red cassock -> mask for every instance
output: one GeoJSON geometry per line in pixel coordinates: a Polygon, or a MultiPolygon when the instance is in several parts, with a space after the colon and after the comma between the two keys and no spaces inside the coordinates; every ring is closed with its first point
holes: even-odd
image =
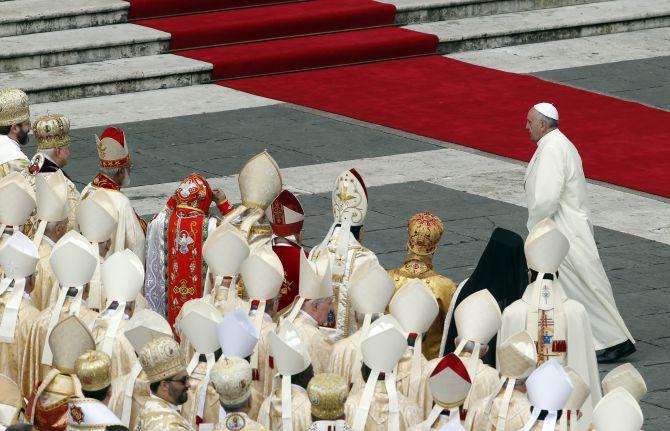
{"type": "MultiPolygon", "coordinates": [[[[203,281],[206,275],[206,265],[203,266],[202,247],[206,239],[209,220],[209,210],[212,200],[212,191],[206,180],[198,174],[193,174],[184,179],[175,193],[168,202],[168,208],[173,208],[166,223],[167,230],[165,246],[166,258],[167,310],[169,324],[173,326],[176,318],[185,302],[203,296],[203,281]]],[[[217,206],[224,215],[232,209],[227,200],[217,206]]]]}

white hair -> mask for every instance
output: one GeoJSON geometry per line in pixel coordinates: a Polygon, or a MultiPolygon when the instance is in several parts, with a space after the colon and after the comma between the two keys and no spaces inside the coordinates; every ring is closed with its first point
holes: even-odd
{"type": "Polygon", "coordinates": [[[333,300],[334,296],[332,296],[328,297],[315,299],[311,299],[307,300],[304,302],[303,307],[310,306],[314,306],[317,304],[330,304],[333,300]]]}

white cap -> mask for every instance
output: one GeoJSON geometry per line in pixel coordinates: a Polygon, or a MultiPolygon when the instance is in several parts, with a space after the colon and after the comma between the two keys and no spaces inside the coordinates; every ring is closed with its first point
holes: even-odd
{"type": "Polygon", "coordinates": [[[118,212],[111,198],[105,190],[93,190],[88,192],[79,203],[77,210],[77,221],[80,231],[90,242],[99,243],[109,240],[117,227],[118,217],[118,212]]]}
{"type": "Polygon", "coordinates": [[[134,312],[127,324],[124,334],[138,355],[146,343],[153,339],[167,336],[172,337],[172,330],[167,320],[157,313],[149,309],[143,309],[134,312]]]}
{"type": "Polygon", "coordinates": [[[423,334],[428,330],[438,314],[439,310],[439,306],[430,288],[422,281],[416,278],[411,280],[397,291],[393,297],[389,305],[389,310],[391,315],[396,318],[406,332],[412,333],[423,334]]]}
{"type": "Polygon", "coordinates": [[[530,231],[524,246],[528,267],[540,273],[547,273],[552,274],[556,272],[563,261],[569,250],[570,246],[569,242],[565,235],[559,230],[557,225],[553,220],[546,218],[535,225],[530,231]]]}
{"type": "Polygon", "coordinates": [[[476,292],[464,299],[456,308],[454,314],[458,337],[462,341],[473,341],[480,344],[487,344],[499,330],[502,323],[502,316],[499,305],[491,293],[486,289],[476,292]]]}
{"type": "Polygon", "coordinates": [[[534,109],[543,115],[549,118],[553,119],[557,121],[559,120],[559,115],[557,110],[554,105],[546,102],[542,102],[533,106],[534,109]]]}
{"type": "Polygon", "coordinates": [[[402,331],[402,327],[396,319],[390,315],[384,315],[371,324],[367,336],[361,343],[361,349],[363,362],[372,370],[382,372],[389,373],[393,371],[396,365],[407,349],[407,341],[402,331]]]}
{"type": "Polygon", "coordinates": [[[218,310],[211,304],[204,299],[200,298],[188,301],[182,308],[176,321],[176,326],[182,336],[187,338],[194,348],[200,354],[207,354],[212,353],[220,348],[217,332],[217,327],[223,318],[218,310]]]}
{"type": "Polygon", "coordinates": [[[235,309],[234,311],[225,315],[217,327],[218,340],[221,347],[223,356],[245,358],[249,356],[253,353],[254,348],[259,341],[260,335],[258,330],[248,315],[240,309],[235,309]]]}
{"type": "Polygon", "coordinates": [[[528,398],[534,409],[552,411],[562,410],[571,394],[573,387],[568,375],[558,361],[554,357],[540,366],[532,372],[526,381],[526,385],[528,398]],[[551,387],[551,391],[546,389],[551,387]]]}
{"type": "Polygon", "coordinates": [[[537,353],[535,344],[529,333],[524,330],[513,335],[505,340],[497,349],[497,362],[501,376],[516,379],[526,377],[534,370],[537,363],[537,353]]]}
{"type": "Polygon", "coordinates": [[[573,387],[571,394],[565,405],[565,409],[569,409],[575,411],[580,410],[586,400],[589,396],[591,391],[590,387],[580,375],[573,369],[566,366],[564,368],[569,377],[573,387]]]}
{"type": "Polygon", "coordinates": [[[116,425],[123,426],[122,421],[104,404],[96,399],[88,398],[76,398],[69,401],[67,424],[67,430],[77,430],[100,431],[104,431],[106,427],[116,425]]]}
{"type": "Polygon", "coordinates": [[[68,187],[66,178],[60,169],[53,173],[40,173],[36,175],[35,182],[36,183],[37,219],[50,222],[58,222],[64,220],[68,217],[69,210],[68,199],[68,187]]]}
{"type": "Polygon", "coordinates": [[[269,343],[270,351],[273,357],[274,363],[279,373],[283,376],[291,376],[299,373],[308,368],[311,363],[311,359],[306,346],[301,340],[295,326],[289,320],[283,320],[278,329],[278,333],[272,332],[269,333],[269,343]]]}
{"type": "Polygon", "coordinates": [[[108,301],[129,302],[134,301],[142,288],[144,280],[144,268],[139,258],[128,248],[113,254],[102,263],[101,268],[101,277],[105,294],[108,301]]]}
{"type": "Polygon", "coordinates": [[[14,226],[24,225],[36,207],[36,199],[34,190],[26,178],[18,172],[13,172],[0,179],[0,202],[6,203],[11,201],[12,205],[0,205],[0,224],[14,226]]]}
{"type": "Polygon", "coordinates": [[[332,281],[332,277],[329,259],[322,260],[320,265],[314,262],[310,262],[307,258],[304,253],[300,253],[299,264],[299,296],[305,299],[316,299],[327,298],[333,296],[332,281]]]}
{"type": "Polygon", "coordinates": [[[367,260],[361,265],[356,267],[349,279],[348,295],[354,310],[362,314],[382,313],[384,312],[394,292],[394,282],[383,267],[377,262],[373,260],[367,260]]]}
{"type": "Polygon", "coordinates": [[[617,387],[621,387],[625,389],[639,402],[647,392],[647,388],[644,379],[637,369],[631,363],[625,363],[613,369],[602,379],[602,387],[605,394],[611,391],[617,387]]]}
{"type": "Polygon", "coordinates": [[[471,388],[471,380],[466,366],[457,355],[451,353],[442,357],[432,372],[428,379],[428,384],[434,400],[442,407],[451,408],[461,405],[465,400],[471,388]]]}
{"type": "Polygon", "coordinates": [[[0,246],[0,266],[4,272],[6,278],[15,279],[21,279],[27,277],[35,272],[35,268],[39,260],[38,251],[33,242],[24,234],[16,230],[11,237],[4,241],[0,246]]]}
{"type": "Polygon", "coordinates": [[[592,415],[592,425],[596,431],[639,431],[643,425],[644,417],[640,407],[638,403],[630,393],[621,387],[618,387],[605,395],[598,403],[594,409],[592,415]]]}
{"type": "Polygon", "coordinates": [[[238,230],[228,223],[217,227],[212,234],[208,237],[203,246],[203,257],[212,273],[219,276],[233,276],[237,274],[243,261],[249,256],[250,250],[247,241],[238,230]]]}
{"type": "Polygon", "coordinates": [[[61,287],[75,287],[82,286],[90,281],[94,273],[97,266],[97,256],[94,255],[90,244],[85,237],[75,231],[69,231],[54,245],[49,260],[52,269],[61,287]]]}
{"type": "Polygon", "coordinates": [[[284,279],[284,272],[282,264],[277,255],[269,248],[263,247],[249,256],[242,264],[240,270],[244,282],[244,286],[251,300],[267,300],[275,298],[278,294],[284,279]]]}

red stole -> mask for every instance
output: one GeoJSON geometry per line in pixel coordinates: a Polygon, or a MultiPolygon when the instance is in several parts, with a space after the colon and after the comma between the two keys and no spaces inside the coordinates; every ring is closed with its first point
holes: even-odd
{"type": "Polygon", "coordinates": [[[299,293],[300,253],[304,253],[301,247],[292,241],[287,240],[289,244],[273,245],[272,249],[278,256],[282,264],[284,271],[284,280],[279,292],[278,305],[277,310],[280,312],[293,303],[295,298],[299,293]]]}

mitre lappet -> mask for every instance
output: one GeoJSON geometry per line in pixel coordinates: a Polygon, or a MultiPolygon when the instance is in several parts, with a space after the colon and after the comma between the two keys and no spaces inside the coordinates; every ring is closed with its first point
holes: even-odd
{"type": "Polygon", "coordinates": [[[117,229],[118,219],[118,213],[111,198],[104,191],[92,189],[84,196],[77,209],[77,221],[79,226],[79,230],[90,243],[94,254],[97,260],[96,269],[89,285],[89,293],[87,303],[91,309],[101,310],[105,304],[106,300],[103,296],[102,282],[100,272],[100,264],[106,252],[101,253],[100,248],[110,240],[117,229]]]}
{"type": "Polygon", "coordinates": [[[360,431],[364,430],[374,395],[377,382],[382,374],[384,375],[384,382],[389,401],[388,412],[388,431],[396,431],[400,430],[400,410],[394,370],[398,362],[407,349],[407,342],[400,325],[391,315],[384,315],[371,324],[365,338],[361,343],[362,358],[363,362],[371,371],[366,381],[361,400],[356,411],[352,426],[354,431],[360,431]]]}
{"type": "MultiPolygon", "coordinates": [[[[97,258],[93,253],[89,242],[79,233],[75,231],[69,231],[54,245],[49,261],[60,287],[59,294],[51,315],[46,337],[50,340],[50,333],[58,322],[66,297],[70,296],[74,299],[70,309],[70,314],[78,317],[82,302],[82,296],[85,285],[90,282],[97,264],[97,258]]],[[[51,343],[46,343],[42,352],[41,363],[47,365],[52,365],[52,356],[51,343]]]]}
{"type": "Polygon", "coordinates": [[[17,172],[13,172],[0,179],[0,202],[11,202],[11,205],[0,205],[0,235],[2,235],[7,227],[12,227],[17,228],[25,224],[29,219],[36,207],[36,196],[32,186],[25,176],[17,172]]]}
{"type": "Polygon", "coordinates": [[[462,415],[460,409],[466,399],[471,387],[471,381],[467,368],[461,359],[456,355],[452,353],[441,358],[432,372],[428,379],[428,384],[435,404],[427,418],[420,426],[424,429],[431,429],[436,422],[446,409],[449,412],[448,417],[449,429],[454,431],[463,429],[461,423],[462,415]]]}
{"type": "Polygon", "coordinates": [[[286,318],[288,320],[293,322],[302,308],[306,301],[327,298],[333,296],[331,268],[329,261],[314,262],[310,262],[307,258],[304,253],[300,253],[299,262],[299,295],[295,300],[293,305],[286,318]]]}
{"type": "Polygon", "coordinates": [[[24,403],[20,389],[16,383],[7,376],[0,374],[0,429],[3,429],[15,424],[18,423],[24,403]]]}
{"type": "Polygon", "coordinates": [[[622,387],[617,387],[605,395],[598,403],[593,410],[592,427],[593,431],[609,431],[613,430],[622,431],[639,431],[643,425],[644,417],[640,406],[634,397],[626,390],[622,387]]]}
{"type": "Polygon", "coordinates": [[[522,429],[522,431],[530,431],[538,421],[543,420],[542,431],[551,431],[555,430],[557,423],[559,414],[564,408],[570,396],[573,389],[572,383],[568,375],[560,364],[556,359],[553,358],[541,365],[532,372],[526,381],[527,396],[532,406],[531,416],[522,429]],[[543,419],[539,419],[543,411],[547,413],[543,419]]]}
{"type": "Polygon", "coordinates": [[[389,312],[397,320],[408,335],[407,340],[409,347],[413,350],[411,360],[410,385],[408,397],[415,401],[418,397],[422,372],[422,338],[431,326],[439,311],[439,306],[429,287],[419,279],[413,279],[398,290],[389,303],[389,312]]]}
{"type": "Polygon", "coordinates": [[[0,266],[4,272],[4,278],[0,279],[0,296],[7,292],[11,292],[4,307],[0,322],[0,343],[13,343],[21,305],[25,290],[26,279],[34,273],[39,258],[37,248],[29,238],[19,231],[15,231],[13,235],[0,244],[0,266]]]}

